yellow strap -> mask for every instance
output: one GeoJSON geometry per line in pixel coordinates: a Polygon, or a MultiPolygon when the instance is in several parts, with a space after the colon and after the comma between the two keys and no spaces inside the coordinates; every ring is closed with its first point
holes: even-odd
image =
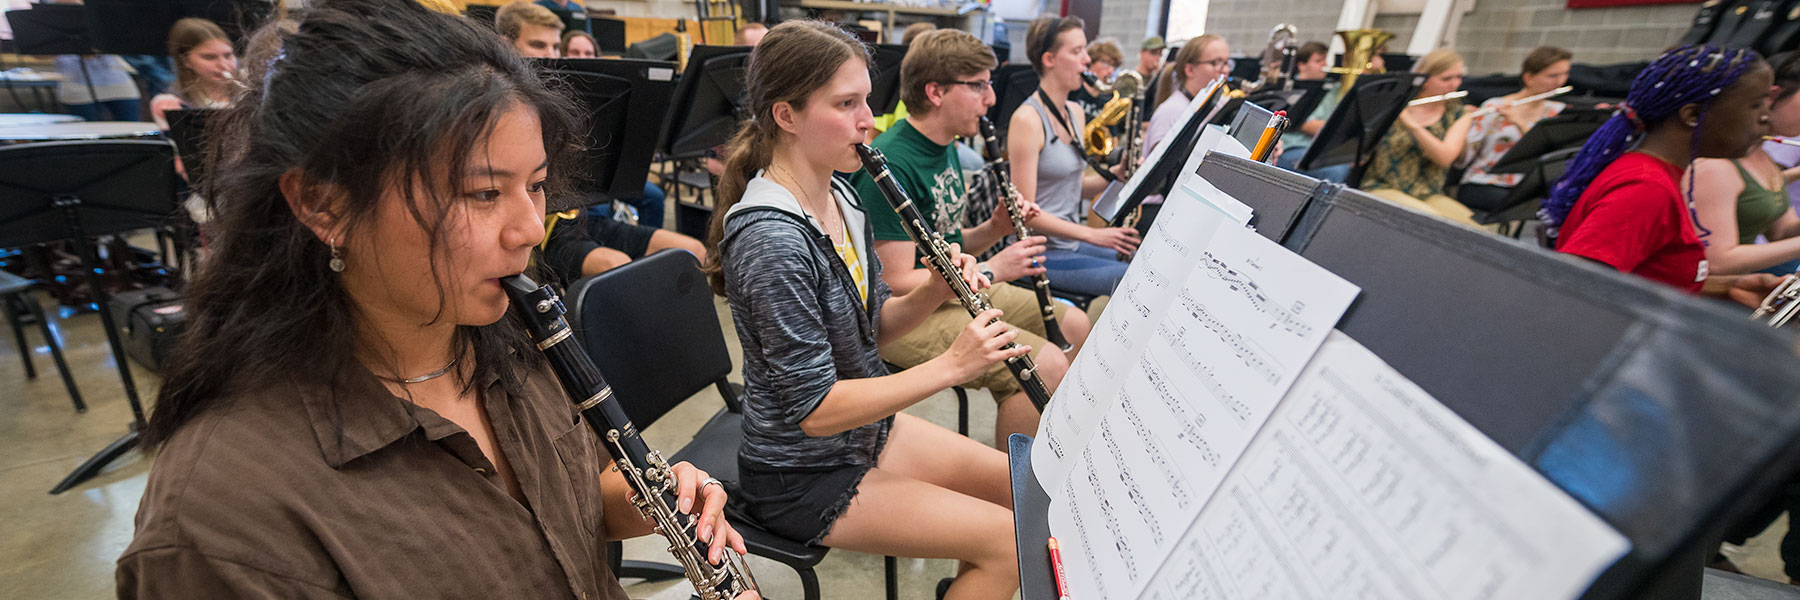
{"type": "Polygon", "coordinates": [[[540,243],[540,250],[547,250],[547,246],[554,229],[559,222],[563,220],[574,220],[580,215],[580,209],[572,209],[570,210],[554,213],[547,215],[545,226],[545,234],[543,242],[540,243]]]}

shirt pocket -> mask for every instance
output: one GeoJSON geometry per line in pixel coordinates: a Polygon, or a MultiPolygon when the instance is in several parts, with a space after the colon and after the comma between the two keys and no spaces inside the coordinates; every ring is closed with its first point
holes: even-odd
{"type": "Polygon", "coordinates": [[[603,513],[604,505],[601,490],[601,476],[611,465],[611,455],[601,449],[597,438],[588,425],[585,417],[577,414],[573,427],[555,438],[553,446],[566,476],[566,494],[570,496],[575,510],[574,518],[596,542],[604,541],[603,513]]]}

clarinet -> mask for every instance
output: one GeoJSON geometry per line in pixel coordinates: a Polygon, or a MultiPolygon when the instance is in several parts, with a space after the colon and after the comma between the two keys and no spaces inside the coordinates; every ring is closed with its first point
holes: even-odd
{"type": "MultiPolygon", "coordinates": [[[[972,289],[962,277],[951,256],[949,244],[926,224],[921,213],[893,178],[880,151],[865,144],[856,144],[856,149],[863,164],[885,199],[898,215],[907,233],[923,254],[922,260],[938,272],[953,291],[972,317],[992,307],[986,296],[972,289]]],[[[1050,395],[1028,354],[1004,361],[1038,411],[1043,411],[1050,399],[1050,395]]],[[[1015,348],[1018,344],[1010,342],[1004,348],[1015,348]]]]}
{"type": "MultiPolygon", "coordinates": [[[[985,141],[985,148],[991,160],[987,166],[990,181],[999,192],[999,199],[1005,206],[1015,233],[1022,240],[1031,235],[1023,219],[1020,195],[1009,179],[1007,161],[1001,153],[998,137],[991,121],[985,115],[980,118],[980,131],[985,141]]],[[[1065,338],[1054,315],[1054,307],[1047,274],[1036,274],[1032,278],[1048,340],[1067,353],[1074,348],[1065,338]]]]}
{"type": "Polygon", "coordinates": [[[558,295],[549,286],[540,286],[522,274],[501,278],[501,283],[517,315],[521,318],[538,348],[545,354],[569,398],[576,403],[583,417],[601,439],[636,497],[632,500],[642,516],[653,523],[654,530],[670,541],[669,552],[681,562],[687,577],[701,600],[731,600],[743,592],[757,590],[744,558],[730,548],[724,548],[722,565],[715,566],[706,561],[706,546],[694,535],[695,517],[677,512],[676,478],[661,454],[648,448],[587,353],[571,342],[572,331],[563,316],[566,310],[558,295]]]}

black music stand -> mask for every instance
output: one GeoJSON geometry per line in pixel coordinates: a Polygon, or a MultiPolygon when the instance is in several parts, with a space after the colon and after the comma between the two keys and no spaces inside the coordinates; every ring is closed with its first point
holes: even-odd
{"type": "Polygon", "coordinates": [[[1322,79],[1309,81],[1295,81],[1292,89],[1276,89],[1262,90],[1249,94],[1245,101],[1276,111],[1287,111],[1290,118],[1301,123],[1313,112],[1326,96],[1328,92],[1322,79]]]}
{"type": "Polygon", "coordinates": [[[1490,171],[1494,173],[1524,173],[1534,167],[1538,157],[1554,152],[1570,148],[1578,148],[1613,114],[1613,110],[1591,109],[1568,109],[1557,115],[1540,121],[1530,130],[1504,155],[1498,160],[1490,171]]]}
{"type": "MultiPolygon", "coordinates": [[[[1536,157],[1531,163],[1519,185],[1513,187],[1499,209],[1489,212],[1477,212],[1473,217],[1479,224],[1518,223],[1534,218],[1542,200],[1567,170],[1568,164],[1580,151],[1579,147],[1558,150],[1536,157]]],[[[1513,237],[1517,237],[1522,229],[1512,231],[1513,237]]]]}
{"type": "Polygon", "coordinates": [[[581,103],[585,119],[583,176],[578,178],[577,187],[587,204],[642,196],[655,149],[653,145],[630,141],[653,139],[669,108],[674,88],[675,62],[617,59],[534,59],[539,71],[554,86],[565,86],[571,96],[581,103]]]}
{"type": "Polygon", "coordinates": [[[878,115],[890,114],[896,111],[900,98],[900,67],[909,46],[898,44],[871,44],[873,59],[870,69],[872,88],[867,100],[873,114],[878,115]]]}
{"type": "Polygon", "coordinates": [[[1358,79],[1354,88],[1348,90],[1298,165],[1300,171],[1309,171],[1326,166],[1351,163],[1351,171],[1345,183],[1353,187],[1359,185],[1379,143],[1425,79],[1425,75],[1412,73],[1364,75],[1358,79]]]}
{"type": "Polygon", "coordinates": [[[14,40],[20,54],[39,55],[53,55],[70,54],[78,56],[78,62],[93,103],[98,105],[98,97],[88,72],[85,56],[94,54],[94,46],[90,39],[85,9],[80,5],[46,4],[33,4],[29,10],[6,11],[6,17],[13,30],[14,40]]]}
{"type": "MultiPolygon", "coordinates": [[[[174,0],[177,18],[188,17],[204,18],[219,26],[234,41],[241,42],[253,31],[265,23],[274,12],[274,5],[282,0],[174,0]]],[[[167,52],[166,47],[150,54],[163,54],[167,52]]],[[[169,27],[163,27],[161,31],[165,36],[169,27]]]]}
{"type": "Polygon", "coordinates": [[[230,39],[241,41],[248,32],[261,25],[271,12],[272,3],[262,0],[85,0],[83,6],[94,47],[106,54],[163,56],[168,53],[168,32],[176,20],[188,17],[205,18],[222,28],[230,39]]]}
{"type": "Polygon", "coordinates": [[[745,90],[744,77],[751,48],[742,46],[720,46],[700,45],[693,48],[686,67],[676,88],[672,106],[660,137],[659,149],[668,156],[679,158],[696,157],[730,140],[741,121],[749,117],[744,95],[745,90]]]}
{"type": "Polygon", "coordinates": [[[204,190],[204,179],[208,163],[208,149],[205,136],[206,124],[211,115],[217,113],[219,109],[179,109],[165,112],[169,127],[168,136],[174,143],[189,182],[190,189],[204,190]]]}
{"type": "Polygon", "coordinates": [[[622,55],[627,48],[626,39],[626,24],[622,19],[595,16],[588,20],[591,34],[595,39],[600,53],[613,56],[622,55]]]}
{"type": "MultiPolygon", "coordinates": [[[[1178,131],[1171,132],[1160,144],[1168,146],[1155,164],[1139,167],[1144,178],[1121,203],[1117,212],[1108,219],[1110,227],[1124,227],[1127,219],[1150,196],[1166,194],[1188,160],[1203,128],[1209,120],[1204,116],[1219,107],[1214,105],[1227,101],[1222,93],[1214,94],[1210,105],[1188,109],[1201,115],[1187,120],[1185,126],[1178,131]]],[[[1139,222],[1140,227],[1148,227],[1147,223],[1139,222]]]]}
{"type": "Polygon", "coordinates": [[[53,494],[61,493],[97,475],[106,466],[135,447],[146,418],[109,305],[110,299],[98,276],[99,262],[87,238],[159,226],[176,211],[177,178],[173,170],[173,146],[162,140],[105,140],[73,142],[51,142],[0,147],[0,192],[9,200],[0,206],[0,247],[18,247],[65,240],[75,240],[89,285],[93,287],[102,323],[133,417],[127,433],[83,463],[49,491],[53,494]]]}

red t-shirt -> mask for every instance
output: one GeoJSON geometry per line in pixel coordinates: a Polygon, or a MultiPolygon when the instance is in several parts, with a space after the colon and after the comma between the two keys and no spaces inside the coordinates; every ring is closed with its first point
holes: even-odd
{"type": "Polygon", "coordinates": [[[1556,250],[1605,263],[1615,268],[1697,294],[1707,273],[1704,247],[1695,231],[1688,206],[1678,185],[1683,169],[1643,153],[1631,152],[1620,156],[1597,176],[1579,198],[1562,225],[1556,250]]]}

